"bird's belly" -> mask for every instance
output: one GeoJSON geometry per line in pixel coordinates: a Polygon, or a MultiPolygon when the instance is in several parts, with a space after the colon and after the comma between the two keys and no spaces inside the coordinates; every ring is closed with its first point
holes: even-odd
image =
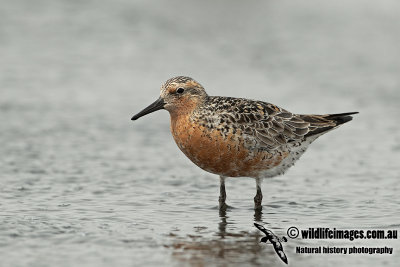
{"type": "Polygon", "coordinates": [[[175,141],[183,153],[194,163],[201,168],[209,172],[220,175],[230,177],[259,177],[264,171],[278,166],[289,153],[276,151],[271,152],[265,151],[250,150],[245,147],[243,138],[240,133],[229,133],[224,135],[219,131],[215,129],[210,129],[200,125],[186,121],[186,123],[171,124],[171,131],[175,141]]]}

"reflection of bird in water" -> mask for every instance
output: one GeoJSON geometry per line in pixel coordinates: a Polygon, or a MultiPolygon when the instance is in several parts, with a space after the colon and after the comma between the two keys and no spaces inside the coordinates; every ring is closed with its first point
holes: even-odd
{"type": "Polygon", "coordinates": [[[266,235],[266,236],[262,238],[260,242],[268,243],[266,242],[270,241],[273,246],[276,252],[281,259],[281,260],[287,264],[288,264],[288,260],[283,250],[283,246],[282,246],[281,242],[287,242],[286,236],[285,238],[284,236],[281,238],[277,237],[273,232],[256,223],[253,224],[266,235]]]}
{"type": "Polygon", "coordinates": [[[132,117],[132,121],[159,109],[165,109],[169,111],[171,119],[171,132],[178,146],[187,157],[202,169],[220,176],[220,208],[226,208],[225,177],[251,177],[256,179],[256,187],[257,193],[254,199],[256,209],[261,209],[262,198],[261,183],[263,178],[273,177],[282,174],[296,162],[314,140],[323,134],[351,120],[354,112],[350,113],[319,115],[305,115],[295,114],[277,106],[269,103],[240,98],[209,96],[201,85],[190,77],[179,76],[167,80],[161,87],[160,98],[142,111],[132,117]]]}

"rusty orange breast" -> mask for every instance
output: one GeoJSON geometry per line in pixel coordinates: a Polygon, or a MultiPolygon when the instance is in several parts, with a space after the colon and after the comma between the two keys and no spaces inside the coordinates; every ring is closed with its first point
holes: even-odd
{"type": "Polygon", "coordinates": [[[239,131],[234,134],[230,132],[224,136],[220,131],[214,129],[210,129],[204,126],[198,125],[195,121],[191,120],[189,114],[177,116],[171,116],[171,131],[176,143],[183,153],[194,163],[201,168],[209,172],[220,175],[230,177],[258,177],[259,173],[279,165],[284,158],[288,156],[288,153],[270,153],[266,151],[251,151],[244,146],[244,141],[243,137],[239,131]]]}

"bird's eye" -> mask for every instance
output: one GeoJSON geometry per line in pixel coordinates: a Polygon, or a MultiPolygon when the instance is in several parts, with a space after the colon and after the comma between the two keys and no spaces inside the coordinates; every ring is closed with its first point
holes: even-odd
{"type": "Polygon", "coordinates": [[[176,91],[176,93],[181,94],[184,92],[184,88],[178,88],[176,91]]]}

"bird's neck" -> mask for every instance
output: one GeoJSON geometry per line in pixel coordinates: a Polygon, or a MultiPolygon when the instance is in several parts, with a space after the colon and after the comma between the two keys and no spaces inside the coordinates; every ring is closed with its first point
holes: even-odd
{"type": "Polygon", "coordinates": [[[185,99],[179,103],[179,104],[168,110],[170,114],[171,118],[171,122],[185,118],[187,118],[200,106],[204,103],[204,99],[200,98],[196,98],[192,99],[185,99]]]}

